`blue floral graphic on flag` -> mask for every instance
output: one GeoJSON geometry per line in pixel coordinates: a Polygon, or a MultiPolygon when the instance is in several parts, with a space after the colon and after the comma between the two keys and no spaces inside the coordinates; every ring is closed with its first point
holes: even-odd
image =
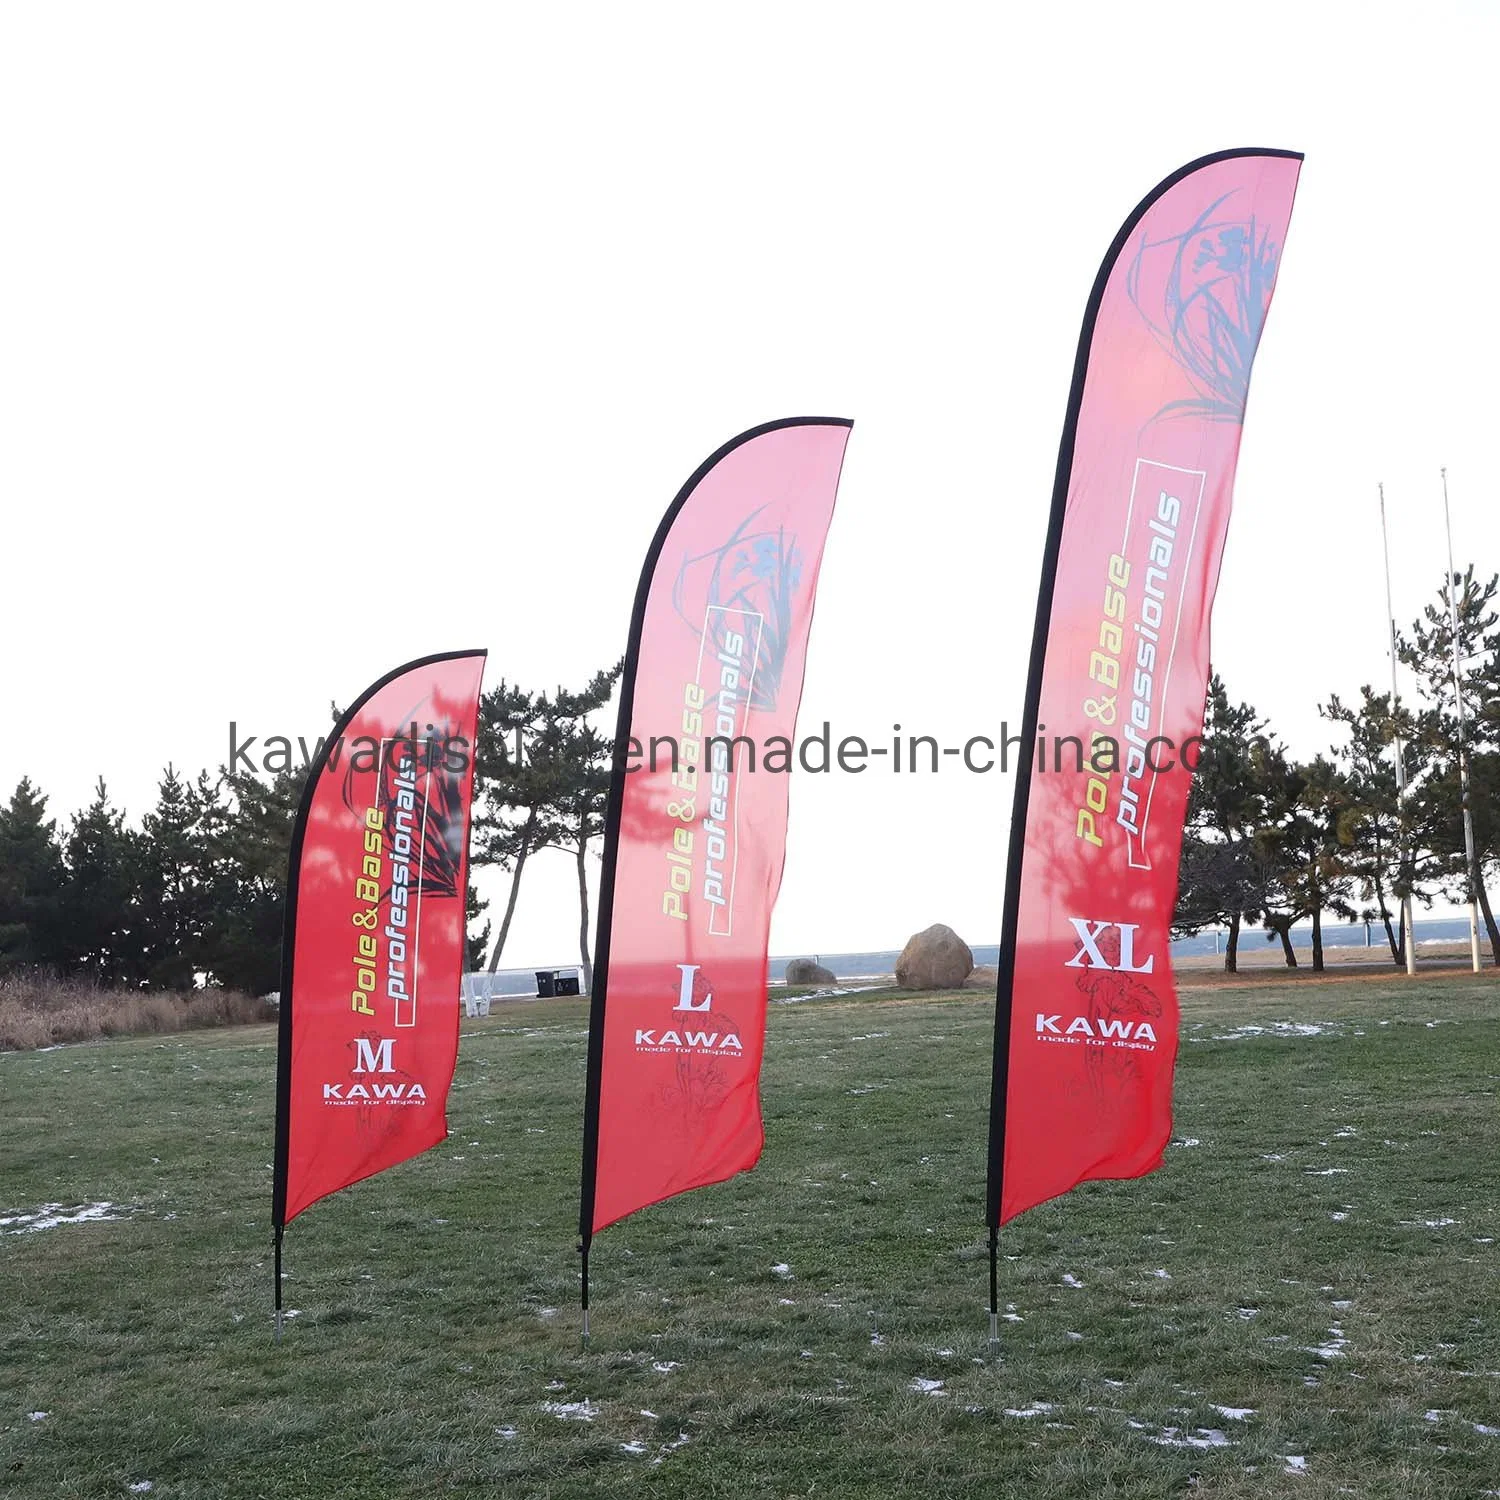
{"type": "Polygon", "coordinates": [[[1281,249],[1253,217],[1238,219],[1222,211],[1232,192],[1217,199],[1183,233],[1153,242],[1142,236],[1127,276],[1127,293],[1157,340],[1189,377],[1196,395],[1164,404],[1156,417],[1194,416],[1213,421],[1243,422],[1252,365],[1274,287],[1281,249]]]}
{"type": "Polygon", "coordinates": [[[795,537],[780,526],[753,529],[767,507],[761,506],[744,518],[721,546],[683,561],[673,587],[673,607],[700,638],[707,630],[707,646],[717,652],[725,649],[727,635],[744,632],[744,613],[758,616],[758,654],[754,632],[746,636],[744,668],[752,683],[750,710],[773,710],[778,700],[786,654],[792,638],[797,592],[803,576],[803,556],[795,537]]]}

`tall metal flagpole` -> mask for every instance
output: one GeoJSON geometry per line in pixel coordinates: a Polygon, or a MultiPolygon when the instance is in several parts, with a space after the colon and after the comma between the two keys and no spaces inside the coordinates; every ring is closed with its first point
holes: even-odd
{"type": "MultiPolygon", "coordinates": [[[[1397,678],[1397,641],[1393,607],[1388,539],[1383,489],[1382,483],[1378,485],[1385,567],[1385,577],[1388,611],[1392,684],[1392,707],[1398,810],[1404,811],[1406,783],[1403,746],[1399,728],[1399,690],[1397,678]]],[[[1408,891],[1401,899],[1401,919],[1406,970],[1409,975],[1416,974],[1411,896],[1408,891]]],[[[1404,827],[1399,834],[1399,852],[1404,865],[1406,850],[1404,827]]]]}
{"type": "Polygon", "coordinates": [[[1458,730],[1458,754],[1468,890],[1472,970],[1478,974],[1481,967],[1478,931],[1478,882],[1465,737],[1465,715],[1461,684],[1461,657],[1459,643],[1458,583],[1454,572],[1451,523],[1445,466],[1441,469],[1447,536],[1450,605],[1452,633],[1453,677],[1458,730]]]}

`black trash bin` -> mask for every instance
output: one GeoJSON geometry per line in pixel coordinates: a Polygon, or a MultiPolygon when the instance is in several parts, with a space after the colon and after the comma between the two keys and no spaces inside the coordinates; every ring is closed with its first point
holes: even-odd
{"type": "Polygon", "coordinates": [[[578,996],[580,992],[580,979],[575,973],[570,975],[557,975],[555,981],[555,992],[557,996],[578,996]]]}
{"type": "Polygon", "coordinates": [[[538,998],[551,998],[557,994],[557,971],[535,971],[536,977],[538,998]]]}

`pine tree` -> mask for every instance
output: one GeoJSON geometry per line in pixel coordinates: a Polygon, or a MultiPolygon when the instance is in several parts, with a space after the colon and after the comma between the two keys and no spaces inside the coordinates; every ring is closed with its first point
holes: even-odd
{"type": "Polygon", "coordinates": [[[141,983],[147,972],[142,940],[142,917],[138,897],[141,881],[141,853],[138,836],[126,828],[123,812],[111,805],[106,785],[101,776],[91,805],[74,818],[64,848],[66,875],[63,891],[64,923],[60,954],[66,971],[83,973],[103,986],[141,983]]]}
{"type": "Polygon", "coordinates": [[[473,861],[476,865],[493,864],[511,873],[510,891],[488,967],[491,973],[498,969],[517,904],[521,879],[529,859],[541,848],[573,845],[574,829],[569,820],[577,813],[580,787],[577,759],[582,749],[578,734],[589,715],[607,705],[624,664],[597,673],[581,691],[558,688],[555,695],[533,695],[504,682],[481,699],[473,861]]]}
{"type": "Polygon", "coordinates": [[[208,825],[218,804],[217,787],[203,774],[195,784],[184,779],[170,763],[159,781],[157,806],[142,819],[142,876],[140,893],[147,981],[155,987],[190,989],[205,966],[205,937],[213,918],[213,873],[208,825]]]}
{"type": "Polygon", "coordinates": [[[243,772],[222,775],[224,799],[212,812],[207,828],[212,867],[213,917],[205,933],[203,966],[215,982],[259,995],[276,989],[280,981],[282,942],[292,832],[306,774],[305,767],[280,771],[268,782],[243,772]]]}
{"type": "Polygon", "coordinates": [[[1431,874],[1448,899],[1467,903],[1471,889],[1482,913],[1495,962],[1500,963],[1500,933],[1489,898],[1486,875],[1500,860],[1500,679],[1500,574],[1480,584],[1471,565],[1463,574],[1446,575],[1435,603],[1429,601],[1407,635],[1398,638],[1399,659],[1413,670],[1423,707],[1415,719],[1414,753],[1417,759],[1417,777],[1412,799],[1418,834],[1431,852],[1431,874]],[[1453,603],[1457,599],[1459,677],[1464,710],[1463,734],[1455,702],[1453,603]],[[1470,870],[1465,853],[1464,816],[1466,801],[1474,832],[1475,860],[1470,870]],[[1466,800],[1461,769],[1467,769],[1469,786],[1466,800]]]}
{"type": "Polygon", "coordinates": [[[55,821],[46,817],[47,799],[23,776],[7,806],[0,807],[0,973],[26,966],[56,967],[60,965],[61,916],[65,871],[55,821]]]}
{"type": "Polygon", "coordinates": [[[1270,772],[1282,753],[1266,732],[1266,722],[1250,704],[1231,704],[1222,678],[1213,673],[1208,686],[1202,744],[1189,797],[1183,864],[1179,877],[1179,904],[1173,927],[1182,933],[1221,923],[1227,925],[1224,971],[1237,972],[1238,946],[1243,922],[1259,920],[1265,907],[1265,877],[1256,835],[1266,822],[1270,772]]]}
{"type": "Polygon", "coordinates": [[[1394,925],[1392,906],[1417,893],[1417,862],[1410,823],[1400,797],[1394,755],[1399,744],[1409,778],[1414,772],[1409,746],[1413,735],[1408,714],[1393,714],[1390,694],[1376,694],[1365,684],[1358,705],[1345,705],[1336,694],[1319,711],[1325,718],[1348,728],[1348,740],[1334,752],[1342,765],[1347,793],[1356,814],[1347,861],[1348,874],[1363,901],[1375,900],[1375,907],[1360,914],[1363,920],[1377,919],[1382,923],[1395,967],[1405,966],[1405,932],[1394,925]]]}

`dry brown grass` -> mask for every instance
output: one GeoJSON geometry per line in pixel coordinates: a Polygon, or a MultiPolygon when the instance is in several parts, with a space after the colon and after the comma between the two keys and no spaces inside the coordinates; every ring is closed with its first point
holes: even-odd
{"type": "Polygon", "coordinates": [[[186,992],[110,990],[77,980],[61,980],[40,974],[25,973],[0,977],[0,1050],[25,1050],[115,1036],[166,1033],[184,1030],[266,1022],[275,1018],[277,1008],[271,1003],[240,992],[215,989],[186,992]]]}

